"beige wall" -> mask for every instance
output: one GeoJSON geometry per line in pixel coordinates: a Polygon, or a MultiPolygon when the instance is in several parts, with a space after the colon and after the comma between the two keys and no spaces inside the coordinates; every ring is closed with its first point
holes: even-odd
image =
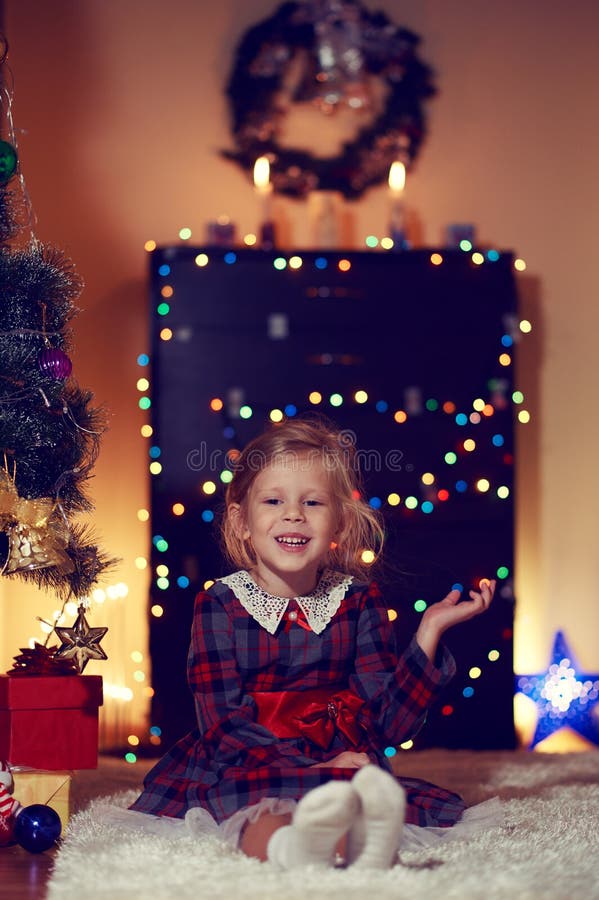
{"type": "MultiPolygon", "coordinates": [[[[595,340],[599,323],[598,276],[594,261],[599,201],[595,168],[599,153],[597,34],[599,8],[593,0],[503,0],[492,4],[479,0],[370,2],[424,37],[423,56],[437,69],[441,95],[430,106],[430,137],[407,187],[406,200],[419,217],[426,244],[438,245],[446,222],[475,221],[482,241],[516,251],[529,265],[521,284],[523,308],[532,318],[536,329],[520,350],[520,382],[527,393],[534,421],[519,431],[517,670],[529,671],[545,667],[554,630],[564,628],[582,665],[598,670],[599,605],[597,601],[599,488],[596,466],[597,445],[595,340]]],[[[217,149],[228,145],[227,107],[222,90],[237,40],[248,26],[271,14],[278,4],[264,0],[170,0],[5,0],[5,15],[15,87],[15,114],[24,174],[38,218],[37,236],[67,250],[87,282],[76,327],[75,373],[111,411],[111,432],[106,436],[93,485],[97,526],[107,548],[124,559],[112,582],[128,583],[127,600],[108,600],[89,617],[111,628],[105,643],[111,662],[88,666],[112,684],[128,684],[136,695],[127,717],[138,718],[144,707],[143,686],[133,680],[134,663],[128,656],[133,649],[145,651],[147,574],[136,569],[134,559],[146,552],[148,534],[135,513],[147,503],[147,448],[138,433],[143,417],[137,409],[137,354],[147,348],[145,241],[175,242],[180,227],[187,224],[201,243],[205,221],[227,212],[244,232],[256,228],[258,212],[252,190],[239,171],[219,158],[217,149]]],[[[51,615],[53,603],[30,588],[0,585],[0,671],[36,629],[35,615],[51,615]]],[[[386,190],[381,187],[350,208],[356,242],[372,232],[381,234],[387,218],[386,190]]],[[[310,234],[305,204],[280,199],[277,205],[294,246],[307,246],[310,234]]]]}

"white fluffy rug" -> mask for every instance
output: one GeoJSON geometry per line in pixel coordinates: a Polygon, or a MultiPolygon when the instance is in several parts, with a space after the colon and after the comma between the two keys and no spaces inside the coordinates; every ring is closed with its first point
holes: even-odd
{"type": "Polygon", "coordinates": [[[347,869],[277,872],[269,865],[248,858],[214,838],[172,837],[134,832],[124,827],[97,823],[99,807],[109,801],[124,807],[136,796],[136,791],[92,802],[86,810],[73,817],[59,853],[49,887],[48,900],[172,900],[338,900],[363,900],[370,897],[380,900],[426,900],[476,898],[483,900],[592,900],[599,897],[599,751],[563,756],[532,755],[525,764],[505,763],[481,781],[482,795],[502,797],[504,824],[466,841],[449,841],[430,848],[401,853],[399,864],[384,872],[363,872],[347,869]]]}

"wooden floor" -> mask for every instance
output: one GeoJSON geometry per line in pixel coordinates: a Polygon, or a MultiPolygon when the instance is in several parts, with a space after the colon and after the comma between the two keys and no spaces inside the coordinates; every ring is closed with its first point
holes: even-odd
{"type": "MultiPolygon", "coordinates": [[[[394,759],[396,770],[405,776],[420,777],[444,786],[461,794],[468,804],[478,803],[487,796],[481,788],[496,766],[508,758],[532,756],[522,751],[468,751],[426,750],[413,753],[403,753],[394,759]]],[[[0,848],[0,900],[45,900],[56,848],[40,854],[31,854],[18,845],[0,848]]],[[[97,770],[79,771],[74,774],[71,789],[71,813],[81,810],[95,797],[140,787],[145,773],[154,764],[152,760],[140,760],[131,766],[121,758],[101,757],[97,770]]],[[[85,892],[82,888],[81,899],[85,900],[85,892]]]]}
{"type": "MultiPolygon", "coordinates": [[[[30,853],[18,845],[13,845],[6,847],[0,847],[0,900],[44,900],[57,848],[38,854],[30,853]]],[[[122,758],[102,757],[97,770],[79,771],[74,774],[71,787],[71,813],[80,811],[93,797],[112,794],[126,789],[140,787],[145,772],[150,768],[152,761],[143,760],[133,765],[126,763],[122,758]]],[[[85,892],[82,888],[82,900],[85,900],[85,892]]]]}

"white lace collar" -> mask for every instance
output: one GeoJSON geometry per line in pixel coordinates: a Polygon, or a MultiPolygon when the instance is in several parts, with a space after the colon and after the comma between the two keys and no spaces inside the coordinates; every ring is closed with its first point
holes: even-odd
{"type": "MultiPolygon", "coordinates": [[[[276,631],[289,605],[289,599],[271,595],[258,586],[250,574],[244,569],[218,580],[230,588],[244,608],[254,619],[272,635],[276,631]]],[[[325,569],[315,590],[309,595],[294,598],[313,632],[319,634],[324,630],[339,608],[340,604],[353,580],[353,576],[325,569]]]]}

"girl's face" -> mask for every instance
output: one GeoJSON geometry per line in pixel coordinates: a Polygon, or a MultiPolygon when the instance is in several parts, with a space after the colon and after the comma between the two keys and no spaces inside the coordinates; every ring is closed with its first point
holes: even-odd
{"type": "Polygon", "coordinates": [[[277,596],[298,596],[309,593],[316,586],[318,575],[338,527],[338,523],[328,477],[319,453],[308,452],[303,454],[286,453],[276,457],[254,479],[243,507],[231,511],[238,516],[238,525],[244,539],[250,538],[257,561],[252,573],[259,584],[268,592],[277,596]]]}

